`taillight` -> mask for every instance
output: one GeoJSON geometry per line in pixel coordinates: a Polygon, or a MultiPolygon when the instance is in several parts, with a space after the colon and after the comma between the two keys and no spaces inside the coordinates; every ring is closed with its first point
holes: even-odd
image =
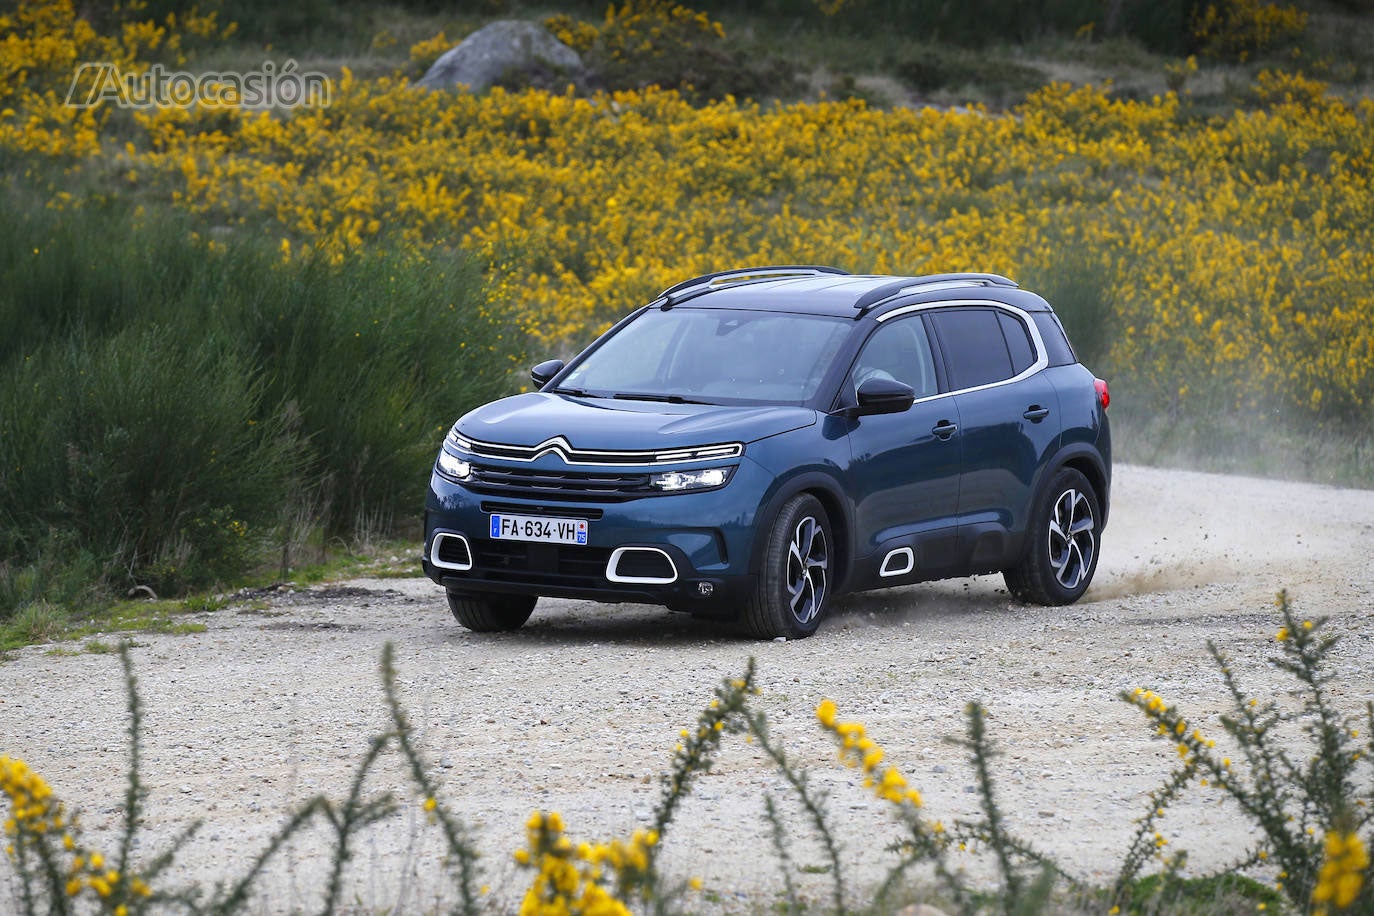
{"type": "Polygon", "coordinates": [[[1094,383],[1099,402],[1104,411],[1110,406],[1111,398],[1107,382],[1100,378],[1095,378],[1094,383]]]}

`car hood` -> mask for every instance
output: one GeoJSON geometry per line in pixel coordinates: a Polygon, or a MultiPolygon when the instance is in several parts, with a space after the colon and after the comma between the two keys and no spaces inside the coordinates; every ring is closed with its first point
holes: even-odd
{"type": "Polygon", "coordinates": [[[462,435],[483,442],[533,447],[559,435],[574,448],[600,450],[644,450],[735,442],[747,443],[816,423],[817,412],[809,408],[781,406],[724,406],[576,397],[535,391],[503,399],[472,410],[458,421],[457,429],[462,435]]]}

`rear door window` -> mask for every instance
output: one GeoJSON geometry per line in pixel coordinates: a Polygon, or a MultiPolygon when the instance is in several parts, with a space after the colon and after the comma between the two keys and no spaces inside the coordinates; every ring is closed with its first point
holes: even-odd
{"type": "Polygon", "coordinates": [[[930,312],[943,353],[951,390],[960,390],[991,384],[1011,378],[1015,373],[1011,354],[999,320],[999,312],[986,308],[960,308],[930,312]]]}

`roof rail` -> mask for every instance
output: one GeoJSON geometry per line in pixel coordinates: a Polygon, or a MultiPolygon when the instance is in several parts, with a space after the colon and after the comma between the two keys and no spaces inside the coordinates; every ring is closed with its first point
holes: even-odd
{"type": "Polygon", "coordinates": [[[757,280],[826,275],[848,275],[847,271],[825,266],[797,265],[781,265],[733,269],[700,276],[679,283],[663,291],[658,298],[674,301],[675,295],[696,287],[705,286],[700,292],[705,292],[719,283],[734,282],[745,282],[757,280]]]}
{"type": "Polygon", "coordinates": [[[982,273],[947,273],[895,280],[872,289],[864,294],[855,302],[854,307],[857,311],[862,312],[886,300],[907,292],[921,292],[920,287],[938,284],[952,286],[956,285],[1018,287],[1017,283],[1001,275],[982,273]]]}

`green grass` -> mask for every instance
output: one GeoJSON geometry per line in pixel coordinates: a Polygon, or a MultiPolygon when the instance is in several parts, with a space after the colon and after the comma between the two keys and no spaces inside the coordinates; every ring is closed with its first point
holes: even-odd
{"type": "MultiPolygon", "coordinates": [[[[205,612],[208,603],[202,598],[182,601],[120,601],[98,609],[87,609],[83,614],[57,605],[38,603],[27,605],[9,620],[0,622],[0,653],[45,641],[66,644],[84,641],[83,650],[94,653],[114,651],[112,647],[98,637],[107,635],[140,633],[187,634],[206,632],[204,623],[184,619],[185,615],[205,612]]],[[[53,649],[63,655],[73,652],[67,645],[58,645],[53,649]]]]}
{"type": "Polygon", "coordinates": [[[237,612],[265,612],[275,615],[261,598],[251,597],[257,591],[279,585],[296,588],[357,578],[388,579],[413,578],[423,575],[419,562],[420,543],[406,539],[388,539],[365,543],[350,543],[339,537],[325,546],[319,554],[305,557],[283,577],[279,568],[269,564],[234,578],[234,589],[242,594],[205,591],[174,599],[133,598],[126,600],[96,599],[63,604],[40,600],[24,604],[8,620],[0,619],[0,662],[6,652],[36,644],[55,643],[50,654],[67,655],[114,650],[101,637],[117,634],[147,633],[181,635],[206,632],[206,624],[186,617],[232,609],[237,612]],[[80,651],[70,647],[86,639],[80,651]]]}
{"type": "Polygon", "coordinates": [[[1347,487],[1374,488],[1374,430],[1361,423],[1327,423],[1298,426],[1277,415],[1258,415],[1217,405],[1187,412],[1171,412],[1168,405],[1134,402],[1135,389],[1128,385],[1114,385],[1111,413],[1115,459],[1119,461],[1253,476],[1301,480],[1347,487]]]}
{"type": "Polygon", "coordinates": [[[1271,887],[1243,875],[1224,874],[1195,878],[1181,878],[1174,874],[1154,874],[1134,882],[1128,911],[1135,913],[1161,912],[1183,916],[1223,916],[1255,913],[1260,905],[1269,912],[1282,912],[1282,895],[1271,887]]]}

